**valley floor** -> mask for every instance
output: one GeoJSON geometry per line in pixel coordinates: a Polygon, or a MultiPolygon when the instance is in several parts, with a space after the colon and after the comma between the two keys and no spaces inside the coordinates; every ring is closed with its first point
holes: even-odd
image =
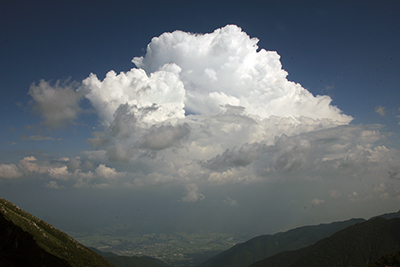
{"type": "Polygon", "coordinates": [[[147,256],[159,259],[173,266],[194,266],[201,263],[216,254],[222,251],[230,248],[236,244],[247,240],[252,236],[246,235],[240,235],[220,233],[210,233],[206,232],[192,233],[155,234],[115,233],[111,234],[106,231],[102,233],[90,234],[67,233],[82,244],[88,247],[93,247],[102,251],[114,253],[123,256],[147,256]]]}

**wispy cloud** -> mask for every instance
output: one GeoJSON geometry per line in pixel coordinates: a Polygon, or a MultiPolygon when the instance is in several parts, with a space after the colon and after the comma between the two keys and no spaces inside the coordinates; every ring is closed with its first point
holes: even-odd
{"type": "Polygon", "coordinates": [[[386,108],[382,106],[378,106],[375,108],[375,112],[382,116],[385,116],[386,112],[386,108]]]}
{"type": "Polygon", "coordinates": [[[331,197],[337,199],[335,198],[340,198],[342,195],[339,191],[335,190],[330,190],[329,193],[331,197]]]}
{"type": "Polygon", "coordinates": [[[29,95],[33,98],[31,102],[32,109],[39,114],[43,119],[42,124],[47,127],[52,128],[57,128],[65,126],[69,124],[73,124],[81,111],[79,105],[79,101],[82,96],[81,92],[75,90],[76,84],[73,83],[67,84],[57,81],[53,87],[48,81],[41,80],[38,85],[32,84],[29,90],[29,95]]]}
{"type": "Polygon", "coordinates": [[[54,140],[52,137],[39,135],[34,135],[27,137],[25,135],[21,135],[21,140],[26,141],[26,140],[39,141],[54,140]]]}
{"type": "Polygon", "coordinates": [[[229,197],[227,197],[223,202],[228,205],[231,206],[238,206],[238,205],[237,201],[229,197]]]}
{"type": "Polygon", "coordinates": [[[56,181],[52,180],[47,183],[45,183],[45,186],[49,188],[55,189],[59,189],[64,188],[63,186],[59,186],[56,181]]]}
{"type": "Polygon", "coordinates": [[[196,184],[189,184],[187,185],[186,186],[186,195],[180,199],[184,202],[195,202],[201,200],[203,200],[205,197],[199,190],[196,184]]]}
{"type": "Polygon", "coordinates": [[[0,164],[0,178],[6,179],[10,179],[19,178],[23,176],[23,175],[15,164],[0,164]]]}
{"type": "Polygon", "coordinates": [[[321,199],[316,198],[314,199],[310,202],[314,205],[320,205],[325,203],[325,201],[321,199]]]}

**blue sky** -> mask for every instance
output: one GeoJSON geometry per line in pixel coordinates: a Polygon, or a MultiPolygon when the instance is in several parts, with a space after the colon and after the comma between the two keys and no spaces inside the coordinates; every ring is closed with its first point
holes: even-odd
{"type": "MultiPolygon", "coordinates": [[[[2,1],[0,9],[1,96],[0,195],[62,227],[67,227],[62,214],[52,215],[61,204],[70,215],[78,210],[83,217],[88,211],[100,217],[97,203],[110,203],[109,210],[120,207],[123,214],[133,203],[146,203],[147,215],[124,218],[137,224],[150,220],[172,222],[166,213],[172,214],[189,226],[196,216],[210,218],[217,212],[216,221],[229,223],[233,218],[239,222],[231,227],[233,232],[246,226],[260,234],[305,224],[344,219],[354,216],[363,217],[398,210],[400,199],[399,125],[400,9],[399,1],[227,1],[2,1]],[[243,211],[264,224],[255,226],[249,221],[241,221],[243,211]],[[277,221],[267,221],[266,213],[276,214],[277,221]],[[53,197],[52,203],[47,205],[48,195],[53,197]],[[168,206],[160,213],[161,203],[168,206]],[[68,195],[75,199],[68,203],[68,195]],[[116,73],[106,76],[112,70],[116,73]]],[[[210,219],[196,227],[210,228],[218,223],[210,219]]],[[[83,222],[90,224],[90,217],[83,222]]]]}

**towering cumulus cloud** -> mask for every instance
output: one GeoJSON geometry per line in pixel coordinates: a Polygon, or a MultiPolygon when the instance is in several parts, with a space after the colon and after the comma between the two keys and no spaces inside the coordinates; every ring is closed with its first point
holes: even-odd
{"type": "Polygon", "coordinates": [[[267,118],[272,115],[288,117],[306,116],[315,119],[325,118],[334,120],[340,123],[348,123],[352,117],[341,114],[340,110],[330,105],[331,99],[327,96],[314,96],[298,84],[286,80],[287,72],[283,70],[280,61],[280,56],[275,52],[262,50],[258,51],[258,39],[250,37],[238,27],[234,25],[228,25],[209,34],[192,34],[179,31],[163,34],[159,37],[153,38],[147,49],[146,56],[132,59],[136,66],[145,70],[148,75],[162,70],[169,64],[174,64],[181,69],[179,76],[184,85],[186,96],[184,103],[186,112],[190,114],[206,114],[221,111],[221,107],[228,105],[244,107],[246,114],[267,118]]]}
{"type": "MultiPolygon", "coordinates": [[[[106,137],[111,141],[107,151],[110,159],[128,161],[136,156],[180,145],[185,141],[186,150],[192,151],[186,157],[202,160],[213,156],[235,146],[256,142],[272,142],[274,137],[284,134],[291,135],[306,131],[348,124],[352,119],[330,104],[332,99],[328,96],[314,96],[300,85],[286,79],[287,72],[283,70],[277,53],[258,49],[256,38],[251,38],[237,26],[229,25],[208,34],[195,34],[178,31],[163,34],[152,39],[144,57],[135,57],[132,61],[137,67],[125,73],[108,72],[103,82],[93,74],[83,81],[83,91],[86,98],[90,100],[107,131],[106,137]]],[[[102,143],[105,138],[97,140],[102,143]]]]}
{"type": "Polygon", "coordinates": [[[351,121],[351,117],[342,114],[340,110],[330,104],[331,100],[329,96],[314,96],[300,85],[286,80],[287,72],[283,70],[280,61],[280,56],[275,52],[262,50],[258,51],[258,39],[250,37],[238,27],[234,25],[228,25],[209,34],[194,34],[178,31],[171,33],[165,33],[158,37],[153,38],[144,57],[135,57],[132,61],[139,68],[117,75],[111,70],[103,81],[99,81],[93,74],[83,82],[89,90],[87,95],[101,116],[105,124],[109,125],[117,108],[122,104],[128,104],[135,107],[135,111],[143,116],[143,122],[159,122],[175,118],[183,118],[184,113],[200,115],[217,113],[222,111],[227,105],[243,107],[245,114],[255,116],[264,119],[273,115],[285,117],[306,117],[314,119],[329,119],[338,124],[346,124],[351,121]],[[152,108],[152,112],[147,112],[148,108],[152,108]]]}
{"type": "MultiPolygon", "coordinates": [[[[324,173],[323,177],[361,177],[373,181],[372,177],[386,177],[389,169],[392,177],[399,177],[398,151],[382,146],[384,137],[378,128],[350,125],[352,117],[344,114],[332,104],[330,96],[315,96],[298,84],[287,80],[287,72],[282,68],[279,55],[275,52],[257,48],[258,39],[249,37],[242,29],[234,25],[229,25],[207,34],[196,34],[179,31],[164,34],[151,40],[143,57],[136,57],[131,61],[137,66],[126,72],[116,73],[110,70],[102,81],[93,73],[84,80],[76,92],[68,88],[50,88],[46,84],[46,99],[31,89],[38,111],[42,109],[46,124],[55,121],[59,124],[74,121],[80,110],[78,103],[81,95],[89,100],[97,114],[104,130],[93,133],[94,137],[88,140],[98,151],[85,151],[86,158],[81,158],[75,168],[66,167],[69,163],[58,162],[54,167],[48,165],[46,170],[62,170],[65,177],[78,180],[75,185],[80,187],[92,184],[104,187],[110,183],[137,186],[178,181],[186,190],[187,195],[181,198],[183,202],[193,202],[208,199],[201,185],[233,183],[246,183],[250,181],[267,181],[284,177],[319,177],[324,173]],[[70,105],[58,105],[56,114],[69,114],[52,119],[48,114],[49,109],[46,101],[67,93],[72,95],[70,105]],[[68,109],[70,113],[64,113],[62,108],[68,109]],[[124,162],[129,164],[114,164],[116,162],[124,162]]],[[[20,164],[2,166],[3,177],[20,177],[24,172],[20,164]]],[[[339,196],[347,194],[331,187],[339,196]]],[[[322,205],[324,201],[314,197],[322,205]]]]}

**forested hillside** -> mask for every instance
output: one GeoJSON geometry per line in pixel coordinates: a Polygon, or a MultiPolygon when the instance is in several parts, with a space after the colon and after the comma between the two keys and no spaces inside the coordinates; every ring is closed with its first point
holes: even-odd
{"type": "Polygon", "coordinates": [[[230,249],[221,253],[202,264],[201,267],[242,267],[247,266],[257,261],[261,260],[285,250],[293,250],[309,246],[321,239],[327,237],[340,230],[357,223],[365,221],[364,219],[353,219],[345,221],[327,224],[323,224],[312,226],[306,226],[293,229],[286,232],[279,233],[272,235],[265,235],[256,237],[244,243],[238,244],[230,249]]]}
{"type": "Polygon", "coordinates": [[[325,238],[310,246],[299,250],[282,252],[251,265],[251,267],[316,267],[323,266],[327,267],[334,266],[362,267],[374,262],[384,255],[400,250],[400,219],[398,218],[387,220],[381,217],[377,217],[368,221],[351,226],[338,232],[327,238],[325,238]]]}

